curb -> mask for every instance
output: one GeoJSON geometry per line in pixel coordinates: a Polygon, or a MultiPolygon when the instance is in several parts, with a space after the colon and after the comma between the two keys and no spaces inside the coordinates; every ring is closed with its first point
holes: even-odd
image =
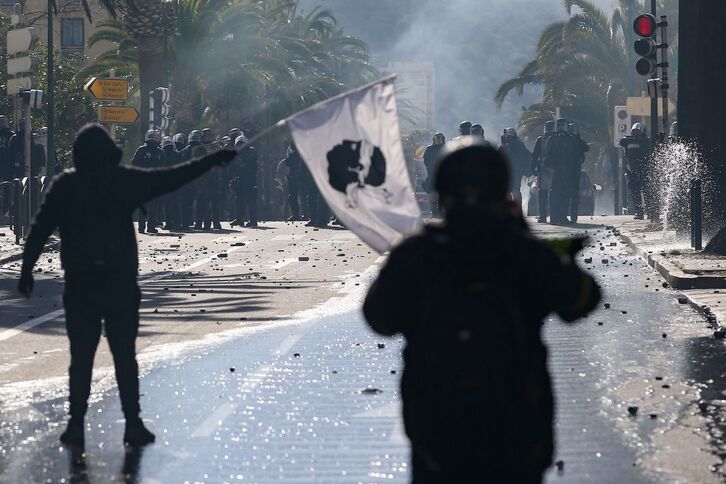
{"type": "MultiPolygon", "coordinates": [[[[640,256],[644,258],[652,268],[656,270],[670,285],[674,289],[678,290],[699,289],[723,289],[726,285],[726,278],[720,277],[696,276],[684,273],[669,262],[665,261],[658,261],[663,258],[660,256],[653,256],[637,246],[629,237],[623,234],[617,228],[612,227],[613,233],[619,237],[632,249],[640,256]],[[721,283],[716,286],[708,285],[719,282],[721,283]]],[[[685,298],[687,304],[706,319],[709,325],[714,331],[714,336],[720,333],[722,334],[726,329],[718,319],[710,307],[695,300],[687,293],[676,293],[676,298],[680,301],[681,298],[685,298]]]]}
{"type": "Polygon", "coordinates": [[[626,242],[627,245],[647,261],[649,265],[657,271],[673,288],[678,290],[699,289],[726,289],[726,277],[696,275],[685,273],[665,258],[659,255],[649,254],[634,243],[631,238],[625,235],[618,229],[614,228],[614,233],[626,242]]]}

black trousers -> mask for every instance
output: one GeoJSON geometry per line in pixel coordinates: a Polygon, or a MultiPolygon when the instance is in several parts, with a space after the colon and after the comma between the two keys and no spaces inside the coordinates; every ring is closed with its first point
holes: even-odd
{"type": "Polygon", "coordinates": [[[70,417],[81,420],[86,414],[91,385],[93,362],[102,331],[102,320],[114,363],[116,377],[124,416],[128,420],[137,419],[140,412],[138,369],[136,358],[135,341],[138,333],[139,319],[140,292],[135,277],[115,278],[106,274],[102,277],[87,277],[67,278],[63,299],[65,308],[67,333],[70,341],[71,362],[69,370],[69,387],[70,417]]]}
{"type": "Polygon", "coordinates": [[[257,206],[257,185],[241,182],[237,185],[236,202],[236,206],[237,220],[241,222],[247,220],[254,223],[258,221],[257,206]]]}

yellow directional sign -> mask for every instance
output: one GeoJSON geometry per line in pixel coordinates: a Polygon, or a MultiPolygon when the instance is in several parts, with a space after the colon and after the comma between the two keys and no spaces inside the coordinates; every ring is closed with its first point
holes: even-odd
{"type": "Polygon", "coordinates": [[[124,79],[106,78],[91,78],[85,86],[84,89],[96,99],[98,100],[119,101],[125,101],[129,99],[129,90],[128,81],[124,79]]]}
{"type": "Polygon", "coordinates": [[[103,124],[135,124],[139,117],[139,112],[133,106],[99,106],[99,122],[103,124]]]}

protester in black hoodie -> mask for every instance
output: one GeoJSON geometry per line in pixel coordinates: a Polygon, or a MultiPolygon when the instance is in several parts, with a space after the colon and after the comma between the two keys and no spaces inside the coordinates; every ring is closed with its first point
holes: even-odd
{"type": "Polygon", "coordinates": [[[405,368],[401,382],[404,425],[412,446],[413,482],[460,483],[485,482],[540,483],[543,471],[551,464],[553,449],[553,399],[547,365],[547,353],[539,332],[546,316],[555,311],[566,321],[574,321],[593,309],[601,296],[595,280],[575,265],[574,251],[557,254],[546,243],[531,236],[517,203],[507,200],[510,178],[507,160],[490,145],[468,138],[443,157],[435,180],[444,213],[444,225],[431,227],[394,249],[367,297],[362,311],[373,330],[383,335],[403,334],[407,343],[404,353],[405,368]]]}
{"type": "Polygon", "coordinates": [[[69,369],[70,417],[67,429],[61,436],[62,443],[84,447],[84,421],[90,389],[94,356],[101,334],[103,320],[115,367],[117,381],[126,423],[124,442],[136,446],[154,442],[155,436],[145,428],[140,417],[138,370],[135,354],[135,340],[138,332],[140,293],[137,283],[138,253],[132,219],[133,210],[149,200],[172,191],[202,175],[215,166],[227,163],[237,155],[230,151],[221,151],[190,162],[163,169],[147,169],[119,166],[122,154],[104,128],[96,123],[80,129],[73,146],[74,169],[65,171],[55,178],[33,223],[24,250],[19,290],[26,298],[31,296],[34,284],[32,271],[50,234],[59,228],[61,240],[61,259],[66,281],[64,300],[67,333],[70,340],[71,364],[69,369]]]}

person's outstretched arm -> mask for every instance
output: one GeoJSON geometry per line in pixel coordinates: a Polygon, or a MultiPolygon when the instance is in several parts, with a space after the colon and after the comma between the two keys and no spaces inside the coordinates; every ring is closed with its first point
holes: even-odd
{"type": "Polygon", "coordinates": [[[54,179],[37,214],[31,226],[29,234],[24,246],[22,268],[18,289],[26,298],[31,296],[34,284],[32,273],[33,268],[40,256],[49,237],[60,224],[60,219],[62,212],[67,205],[67,185],[70,180],[67,175],[61,174],[54,179]]]}
{"type": "Polygon", "coordinates": [[[116,186],[119,192],[117,196],[128,202],[129,206],[136,207],[142,205],[150,200],[167,193],[174,191],[201,176],[214,167],[228,164],[233,159],[237,156],[237,152],[230,150],[220,150],[206,156],[170,167],[151,169],[133,168],[122,168],[119,177],[120,182],[116,186]]]}

